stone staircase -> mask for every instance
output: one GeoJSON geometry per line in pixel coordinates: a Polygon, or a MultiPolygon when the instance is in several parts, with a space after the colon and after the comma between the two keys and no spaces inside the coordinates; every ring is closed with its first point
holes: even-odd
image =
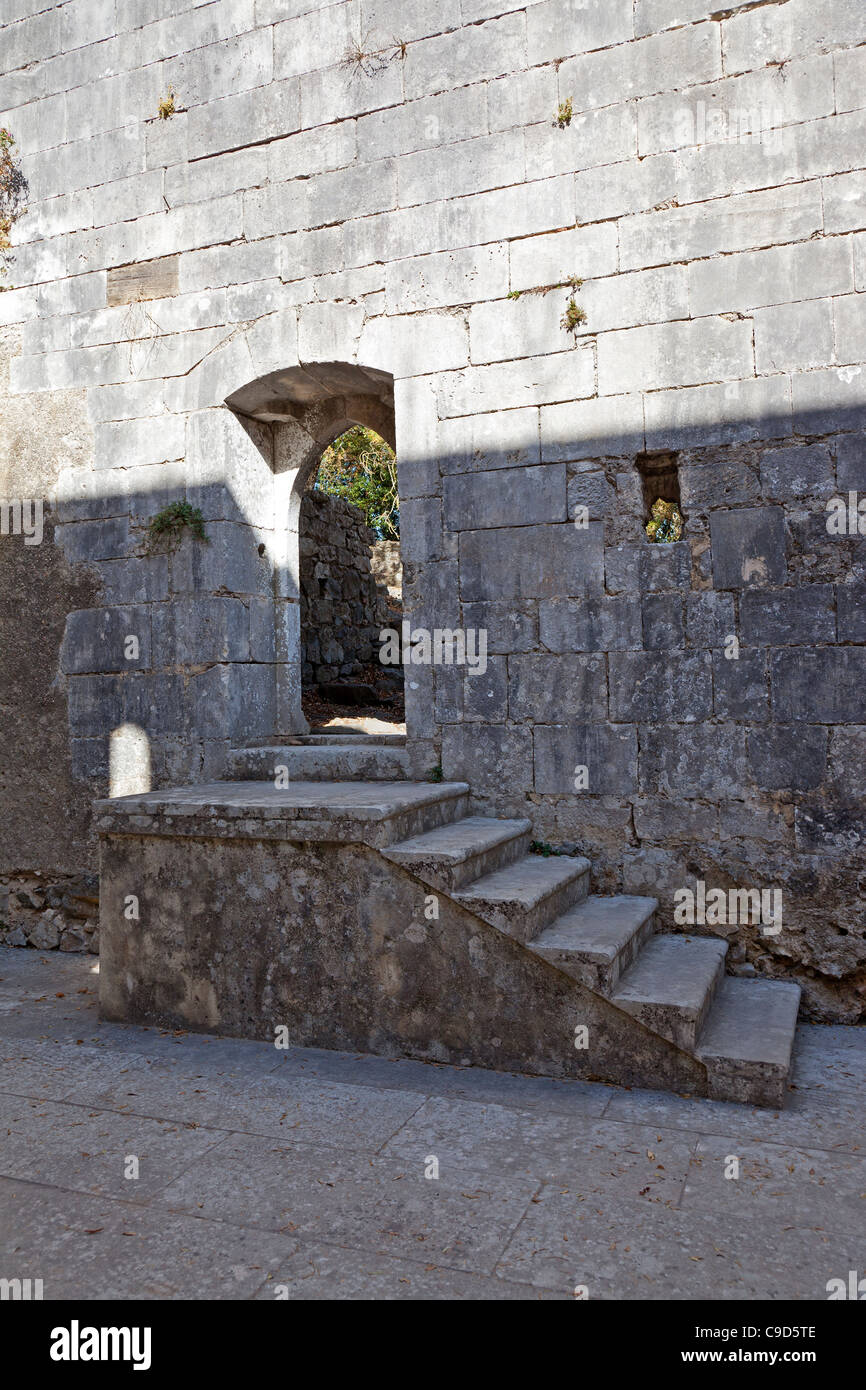
{"type": "Polygon", "coordinates": [[[416,806],[411,823],[416,832],[405,836],[405,813],[386,819],[375,840],[383,857],[538,957],[698,1061],[706,1070],[708,1097],[781,1107],[787,1091],[800,993],[795,983],[725,976],[726,942],[713,936],[656,933],[656,899],[621,895],[602,897],[590,893],[590,862],[583,857],[541,856],[528,853],[532,827],[527,819],[496,819],[469,814],[466,784],[435,785],[405,781],[406,753],[400,735],[343,736],[308,735],[294,742],[238,751],[231,766],[235,776],[273,778],[275,765],[288,766],[292,785],[340,780],[329,791],[368,782],[372,801],[398,791],[428,794],[426,807],[416,806]]]}

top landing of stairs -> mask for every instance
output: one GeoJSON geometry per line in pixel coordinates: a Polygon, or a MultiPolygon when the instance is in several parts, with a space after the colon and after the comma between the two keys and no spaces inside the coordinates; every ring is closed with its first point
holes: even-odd
{"type": "Polygon", "coordinates": [[[217,781],[98,801],[94,806],[96,830],[102,834],[193,836],[205,838],[362,842],[378,849],[460,819],[468,812],[468,784],[402,781],[291,781],[286,788],[276,787],[273,781],[217,781]]]}

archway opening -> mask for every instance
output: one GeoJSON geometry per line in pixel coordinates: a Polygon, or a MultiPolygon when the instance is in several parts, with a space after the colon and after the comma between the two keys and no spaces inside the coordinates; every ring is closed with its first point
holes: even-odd
{"type": "Polygon", "coordinates": [[[303,493],[299,521],[299,577],[302,707],[312,732],[405,733],[403,665],[394,659],[395,642],[383,640],[383,633],[394,634],[399,649],[403,618],[399,503],[396,456],[389,443],[370,426],[355,423],[349,426],[325,447],[303,493]]]}

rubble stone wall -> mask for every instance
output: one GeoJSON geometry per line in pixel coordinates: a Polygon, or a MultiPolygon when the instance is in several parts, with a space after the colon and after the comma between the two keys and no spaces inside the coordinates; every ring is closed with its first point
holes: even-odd
{"type": "Polygon", "coordinates": [[[395,615],[387,602],[387,592],[378,585],[373,569],[373,556],[377,541],[359,509],[343,499],[310,488],[301,502],[300,542],[302,677],[305,685],[359,675],[371,661],[378,661],[380,631],[394,623],[395,615]]]}

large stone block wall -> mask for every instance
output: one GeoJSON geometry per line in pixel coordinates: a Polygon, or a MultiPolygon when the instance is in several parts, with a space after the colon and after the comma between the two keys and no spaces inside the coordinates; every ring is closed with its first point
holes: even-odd
{"type": "MultiPolygon", "coordinates": [[[[823,507],[831,494],[864,488],[866,223],[866,9],[860,0],[709,4],[686,0],[416,0],[245,0],[218,5],[10,1],[1,30],[0,119],[17,137],[30,197],[0,318],[21,334],[10,386],[35,420],[62,391],[85,401],[93,451],[51,480],[65,560],[115,577],[101,600],[69,602],[69,611],[132,608],[166,636],[136,670],[63,669],[80,772],[122,717],[150,732],[158,779],[213,773],[231,740],[268,732],[298,617],[281,516],[303,377],[345,391],[345,366],[393,384],[407,606],[418,626],[487,626],[491,661],[483,678],[412,667],[406,716],[416,764],[469,778],[483,807],[527,810],[547,838],[577,840],[593,856],[599,885],[657,890],[669,921],[672,889],[695,882],[785,887],[785,929],[777,939],[736,932],[743,966],[799,978],[820,1017],[860,1018],[866,981],[862,823],[864,537],[829,536],[823,507]],[[139,554],[139,519],[181,494],[202,506],[214,543],[163,565],[139,554]],[[659,452],[676,468],[687,525],[682,543],[654,549],[644,540],[641,468],[659,452]],[[225,399],[264,378],[248,420],[225,410],[225,399]],[[561,324],[575,275],[586,320],[569,333],[561,324]],[[275,408],[273,389],[297,371],[294,402],[275,408]],[[170,85],[178,111],[164,122],[155,113],[170,85]],[[568,782],[577,764],[589,768],[585,791],[568,782]],[[347,48],[360,36],[366,55],[346,63],[347,48]],[[203,620],[186,620],[195,595],[203,620]]],[[[66,626],[71,661],[91,661],[120,610],[66,626]]]]}

